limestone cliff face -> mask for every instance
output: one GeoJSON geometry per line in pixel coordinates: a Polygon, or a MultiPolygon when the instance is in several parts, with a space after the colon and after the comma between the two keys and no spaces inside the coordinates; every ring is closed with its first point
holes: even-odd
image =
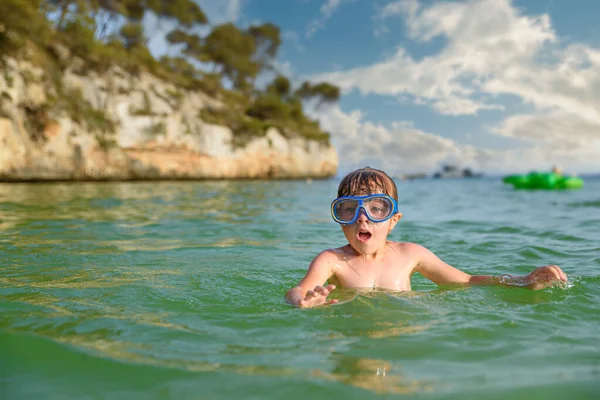
{"type": "Polygon", "coordinates": [[[206,124],[198,115],[203,107],[224,107],[224,105],[200,92],[185,92],[148,74],[135,77],[116,67],[102,76],[91,74],[79,75],[77,61],[60,76],[60,93],[49,85],[47,73],[25,61],[8,60],[5,66],[0,66],[0,181],[40,180],[111,180],[156,179],[287,178],[325,178],[336,174],[338,162],[336,150],[329,145],[302,138],[285,138],[273,127],[262,137],[255,137],[242,147],[235,146],[233,132],[225,126],[206,124]],[[47,105],[60,100],[69,106],[61,108],[47,105]]]}

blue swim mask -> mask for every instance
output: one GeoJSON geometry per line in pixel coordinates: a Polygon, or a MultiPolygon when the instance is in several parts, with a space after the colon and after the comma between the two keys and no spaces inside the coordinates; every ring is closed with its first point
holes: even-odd
{"type": "Polygon", "coordinates": [[[375,223],[383,222],[389,219],[398,212],[398,206],[396,200],[385,194],[373,194],[365,196],[347,196],[339,197],[331,203],[331,214],[334,220],[340,224],[353,224],[358,218],[361,209],[363,210],[368,220],[375,223]]]}

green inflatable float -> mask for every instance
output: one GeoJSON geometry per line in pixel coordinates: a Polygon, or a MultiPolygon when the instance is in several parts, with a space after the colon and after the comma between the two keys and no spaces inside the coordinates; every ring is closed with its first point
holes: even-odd
{"type": "Polygon", "coordinates": [[[572,176],[565,176],[551,172],[545,173],[532,172],[526,175],[510,175],[503,178],[504,183],[513,185],[515,189],[543,189],[547,190],[560,189],[580,189],[583,185],[583,181],[581,178],[572,176]]]}

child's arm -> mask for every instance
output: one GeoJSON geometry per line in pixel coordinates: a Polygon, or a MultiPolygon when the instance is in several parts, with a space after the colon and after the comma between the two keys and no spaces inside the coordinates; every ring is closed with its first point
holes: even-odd
{"type": "Polygon", "coordinates": [[[324,251],[313,260],[310,265],[306,275],[298,284],[298,285],[287,292],[286,297],[287,301],[292,305],[304,308],[314,307],[320,305],[337,303],[337,300],[326,300],[329,293],[335,289],[335,285],[322,286],[334,273],[333,265],[335,265],[336,257],[328,251],[324,251]]]}
{"type": "Polygon", "coordinates": [[[474,275],[470,275],[451,266],[440,259],[433,253],[427,249],[418,245],[414,245],[418,260],[413,271],[418,272],[435,283],[440,284],[458,283],[492,285],[520,286],[536,290],[544,288],[556,281],[567,281],[567,275],[557,266],[553,265],[549,265],[536,268],[529,274],[524,276],[513,276],[505,274],[500,276],[474,275]]]}

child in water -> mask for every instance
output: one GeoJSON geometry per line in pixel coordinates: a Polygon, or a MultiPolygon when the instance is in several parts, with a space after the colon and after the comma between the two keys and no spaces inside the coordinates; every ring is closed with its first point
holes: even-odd
{"type": "Polygon", "coordinates": [[[383,171],[367,167],[352,172],[343,178],[338,188],[338,198],[332,202],[331,211],[333,219],[340,224],[348,244],[339,248],[324,250],[312,261],[304,278],[285,295],[290,304],[303,308],[307,308],[327,304],[333,304],[338,301],[326,298],[336,287],[350,289],[366,288],[399,291],[411,291],[410,280],[413,273],[418,272],[437,284],[477,284],[519,286],[534,289],[542,289],[557,281],[567,282],[566,274],[556,265],[539,266],[526,276],[516,277],[508,275],[494,276],[482,276],[470,275],[446,263],[424,247],[413,243],[388,241],[387,237],[402,217],[397,205],[398,193],[394,181],[383,171]]]}

